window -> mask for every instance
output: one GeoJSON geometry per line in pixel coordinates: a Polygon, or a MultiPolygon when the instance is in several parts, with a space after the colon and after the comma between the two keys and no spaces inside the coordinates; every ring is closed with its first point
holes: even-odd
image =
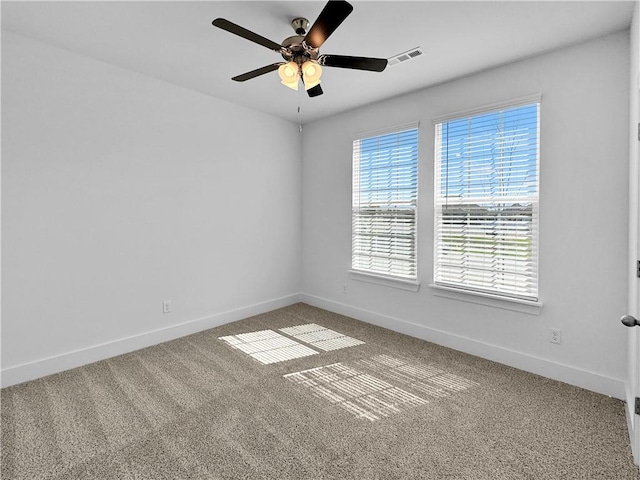
{"type": "Polygon", "coordinates": [[[451,118],[436,123],[435,162],[435,224],[434,283],[439,285],[537,302],[538,292],[538,181],[539,159],[539,99],[532,102],[530,98],[527,104],[512,104],[502,109],[451,118]]]}
{"type": "Polygon", "coordinates": [[[418,130],[417,124],[400,131],[356,140],[353,143],[352,247],[352,269],[356,271],[413,280],[417,279],[416,258],[416,218],[418,151],[418,130]]]}

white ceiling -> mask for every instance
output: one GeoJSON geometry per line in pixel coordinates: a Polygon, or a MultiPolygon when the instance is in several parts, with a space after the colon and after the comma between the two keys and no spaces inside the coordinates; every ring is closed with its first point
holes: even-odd
{"type": "Polygon", "coordinates": [[[187,88],[295,122],[299,120],[297,109],[301,105],[301,121],[305,123],[363,105],[440,83],[512,61],[628,28],[631,21],[634,2],[612,1],[506,1],[415,1],[407,2],[385,1],[362,2],[354,0],[352,13],[320,49],[322,53],[388,58],[417,46],[423,47],[425,54],[413,60],[391,67],[379,73],[325,67],[322,78],[323,96],[309,99],[303,90],[297,92],[280,85],[277,73],[273,72],[242,83],[231,81],[231,77],[282,60],[277,53],[212,26],[212,19],[223,17],[278,43],[294,33],[289,23],[294,17],[305,16],[312,23],[325,5],[325,1],[232,1],[51,2],[1,2],[2,29],[38,40],[187,88]]]}

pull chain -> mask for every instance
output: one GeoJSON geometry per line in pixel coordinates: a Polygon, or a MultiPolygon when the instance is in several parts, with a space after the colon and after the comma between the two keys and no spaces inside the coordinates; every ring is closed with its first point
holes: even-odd
{"type": "Polygon", "coordinates": [[[300,90],[298,90],[298,104],[297,111],[298,115],[299,133],[302,133],[303,128],[302,130],[301,115],[301,99],[302,95],[300,90]]]}

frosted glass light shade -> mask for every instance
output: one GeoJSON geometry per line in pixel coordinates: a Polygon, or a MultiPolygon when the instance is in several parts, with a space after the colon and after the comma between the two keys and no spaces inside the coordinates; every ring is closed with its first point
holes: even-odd
{"type": "Polygon", "coordinates": [[[302,69],[303,80],[306,91],[314,87],[321,83],[320,81],[320,77],[322,73],[322,68],[318,63],[314,61],[309,60],[304,62],[301,69],[302,69]]]}
{"type": "Polygon", "coordinates": [[[298,90],[299,76],[299,69],[298,65],[294,62],[289,62],[282,65],[278,68],[278,72],[281,79],[282,84],[294,90],[298,90]]]}

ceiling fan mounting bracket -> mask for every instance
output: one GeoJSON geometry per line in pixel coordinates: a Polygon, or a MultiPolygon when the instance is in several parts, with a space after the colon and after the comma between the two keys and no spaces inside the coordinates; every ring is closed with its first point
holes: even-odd
{"type": "Polygon", "coordinates": [[[292,20],[291,25],[297,35],[301,36],[305,35],[307,30],[309,27],[309,21],[305,18],[301,17],[297,17],[292,20]]]}

